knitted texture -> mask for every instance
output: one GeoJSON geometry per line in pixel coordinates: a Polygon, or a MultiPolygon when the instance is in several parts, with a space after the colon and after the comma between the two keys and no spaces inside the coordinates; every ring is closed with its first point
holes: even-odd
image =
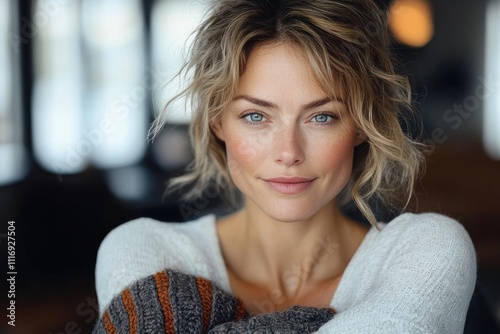
{"type": "Polygon", "coordinates": [[[133,333],[163,333],[170,334],[208,333],[212,334],[221,333],[268,333],[297,334],[310,333],[315,331],[334,316],[335,312],[332,308],[322,308],[295,306],[280,312],[261,314],[250,318],[241,300],[224,291],[218,286],[209,280],[169,269],[165,269],[153,275],[144,278],[127,287],[122,293],[114,297],[95,327],[93,333],[98,334],[133,333]]]}
{"type": "MultiPolygon", "coordinates": [[[[404,213],[387,223],[380,222],[381,231],[371,228],[345,269],[337,288],[328,305],[334,307],[338,314],[318,329],[317,334],[341,333],[346,334],[373,333],[396,334],[420,334],[463,333],[466,314],[476,281],[476,256],[473,244],[466,230],[456,221],[445,216],[433,213],[418,214],[404,213]]],[[[234,294],[229,279],[217,232],[216,215],[208,215],[197,220],[179,224],[160,222],[145,217],[121,225],[108,234],[99,248],[96,266],[96,288],[101,318],[115,296],[142,278],[168,268],[192,275],[209,279],[227,292],[234,294]]],[[[324,250],[328,252],[337,250],[326,245],[324,250]]],[[[294,265],[300,266],[302,262],[296,261],[294,265]]]]}

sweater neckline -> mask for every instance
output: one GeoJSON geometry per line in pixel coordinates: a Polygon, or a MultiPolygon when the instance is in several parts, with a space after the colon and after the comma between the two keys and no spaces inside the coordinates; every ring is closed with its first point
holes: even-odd
{"type": "MultiPolygon", "coordinates": [[[[349,280],[349,278],[355,270],[356,264],[362,256],[365,249],[376,234],[377,231],[372,225],[355,252],[353,256],[347,265],[331,300],[329,306],[335,308],[335,305],[339,303],[338,299],[342,297],[344,287],[349,280]]],[[[216,250],[215,255],[217,268],[216,272],[220,273],[222,281],[221,282],[221,287],[230,294],[234,295],[229,279],[229,275],[225,263],[222,253],[222,250],[219,237],[217,233],[216,224],[216,214],[210,214],[209,224],[211,229],[213,243],[212,248],[216,250]]],[[[379,226],[385,224],[379,222],[379,226]]]]}

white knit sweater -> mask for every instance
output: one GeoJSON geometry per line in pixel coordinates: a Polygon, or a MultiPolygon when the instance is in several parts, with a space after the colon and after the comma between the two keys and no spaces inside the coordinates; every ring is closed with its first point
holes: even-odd
{"type": "MultiPolygon", "coordinates": [[[[404,213],[389,223],[379,223],[382,231],[371,228],[345,270],[330,305],[338,311],[334,318],[321,327],[317,333],[462,333],[468,307],[476,282],[476,255],[471,239],[463,227],[453,219],[437,214],[414,214],[404,213]]],[[[133,282],[167,267],[212,280],[227,292],[232,293],[217,235],[214,215],[208,215],[197,220],[185,223],[165,223],[145,218],[134,220],[117,227],[107,235],[99,248],[96,267],[96,287],[101,316],[112,298],[133,282]]]]}

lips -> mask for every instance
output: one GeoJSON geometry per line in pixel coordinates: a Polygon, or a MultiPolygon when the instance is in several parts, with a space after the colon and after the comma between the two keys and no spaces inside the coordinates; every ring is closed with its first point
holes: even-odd
{"type": "Polygon", "coordinates": [[[276,177],[278,178],[263,179],[268,186],[273,190],[285,194],[297,194],[302,192],[309,188],[314,181],[314,179],[305,178],[299,177],[276,177]]]}

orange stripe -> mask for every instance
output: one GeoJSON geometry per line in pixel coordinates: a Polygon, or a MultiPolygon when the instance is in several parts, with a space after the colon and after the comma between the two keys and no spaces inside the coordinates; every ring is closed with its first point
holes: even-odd
{"type": "Polygon", "coordinates": [[[235,298],[237,299],[237,303],[235,309],[233,317],[233,321],[237,321],[244,320],[246,317],[246,311],[244,307],[243,301],[239,298],[235,298]]]}
{"type": "Polygon", "coordinates": [[[203,315],[204,324],[203,327],[203,334],[207,331],[210,321],[212,310],[212,286],[211,282],[206,279],[200,277],[196,277],[197,289],[202,303],[203,315]]]}
{"type": "Polygon", "coordinates": [[[110,315],[108,311],[107,310],[104,314],[103,318],[104,326],[105,330],[110,334],[117,334],[116,330],[110,318],[110,315]]]}
{"type": "Polygon", "coordinates": [[[155,274],[154,278],[158,294],[159,301],[161,305],[165,321],[164,325],[166,334],[175,334],[174,320],[172,306],[170,302],[169,291],[169,279],[167,274],[164,270],[155,274]]]}
{"type": "Polygon", "coordinates": [[[121,295],[123,303],[128,315],[129,319],[129,333],[132,334],[136,334],[137,332],[137,314],[135,305],[131,294],[129,289],[127,289],[123,291],[121,295]]]}

